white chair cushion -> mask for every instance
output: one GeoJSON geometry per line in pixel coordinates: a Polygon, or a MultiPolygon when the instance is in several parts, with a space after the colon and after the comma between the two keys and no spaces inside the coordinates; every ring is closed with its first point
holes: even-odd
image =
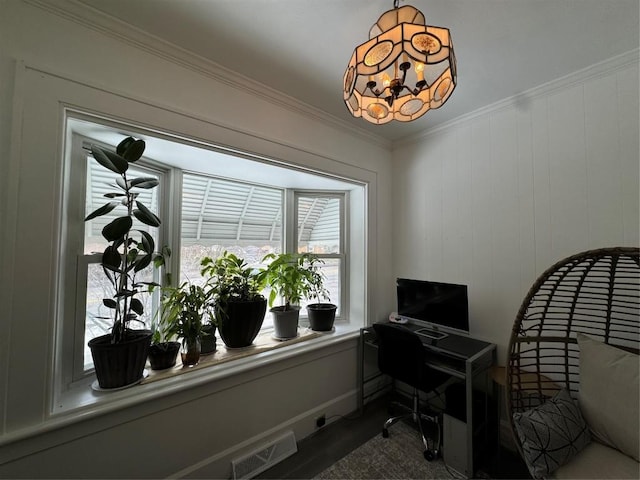
{"type": "Polygon", "coordinates": [[[579,333],[577,339],[580,351],[580,382],[579,403],[581,410],[594,438],[600,442],[618,449],[638,461],[640,456],[639,411],[639,356],[603,343],[579,333]]]}
{"type": "Polygon", "coordinates": [[[552,478],[563,479],[636,479],[640,478],[640,463],[629,457],[617,450],[602,444],[598,442],[592,441],[570,461],[553,472],[552,478]]]}

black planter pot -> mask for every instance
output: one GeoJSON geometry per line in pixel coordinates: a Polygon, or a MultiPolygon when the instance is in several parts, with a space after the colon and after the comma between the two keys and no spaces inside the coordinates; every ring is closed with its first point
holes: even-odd
{"type": "Polygon", "coordinates": [[[170,368],[176,365],[177,357],[180,347],[180,342],[161,342],[163,343],[155,344],[150,346],[148,356],[151,367],[154,370],[161,370],[170,368]]]}
{"type": "Polygon", "coordinates": [[[307,310],[310,328],[315,331],[331,331],[334,324],[337,307],[336,305],[328,303],[316,303],[307,305],[307,310]]]}
{"type": "Polygon", "coordinates": [[[207,325],[203,325],[200,336],[201,340],[201,354],[204,355],[210,354],[216,351],[216,326],[209,324],[207,325]]]}
{"type": "Polygon", "coordinates": [[[223,341],[227,347],[234,348],[239,348],[251,345],[259,332],[265,317],[267,304],[267,300],[263,298],[255,301],[239,302],[228,302],[225,306],[224,311],[218,306],[216,306],[216,318],[218,321],[218,330],[223,341]]]}
{"type": "Polygon", "coordinates": [[[119,388],[137,383],[142,379],[152,335],[150,330],[128,330],[123,342],[112,344],[110,334],[105,335],[92,339],[88,343],[93,359],[96,375],[100,388],[105,389],[119,388]]]}

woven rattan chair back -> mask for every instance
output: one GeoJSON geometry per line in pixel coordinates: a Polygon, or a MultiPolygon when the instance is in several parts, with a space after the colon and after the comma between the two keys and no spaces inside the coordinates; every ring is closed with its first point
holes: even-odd
{"type": "MultiPolygon", "coordinates": [[[[603,342],[638,354],[640,341],[640,249],[619,247],[587,251],[570,257],[558,262],[541,275],[528,292],[518,312],[513,328],[508,349],[506,401],[508,417],[514,432],[513,413],[524,411],[542,403],[562,388],[566,388],[575,399],[579,386],[579,355],[576,334],[582,333],[603,342]]],[[[514,441],[522,454],[518,438],[514,433],[514,441]]]]}

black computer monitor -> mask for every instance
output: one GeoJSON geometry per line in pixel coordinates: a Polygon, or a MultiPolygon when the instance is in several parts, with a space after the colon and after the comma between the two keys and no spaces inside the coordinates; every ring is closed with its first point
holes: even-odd
{"type": "Polygon", "coordinates": [[[442,326],[468,333],[469,329],[467,286],[447,283],[397,278],[397,312],[400,317],[428,322],[437,326],[442,326]]]}

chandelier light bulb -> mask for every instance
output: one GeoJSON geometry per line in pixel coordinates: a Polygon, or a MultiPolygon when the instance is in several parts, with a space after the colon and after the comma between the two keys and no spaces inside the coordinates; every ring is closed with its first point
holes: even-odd
{"type": "Polygon", "coordinates": [[[424,76],[424,72],[425,66],[423,63],[417,62],[415,64],[415,69],[416,75],[418,82],[417,84],[425,81],[424,76]]]}
{"type": "Polygon", "coordinates": [[[388,74],[387,73],[383,73],[381,77],[382,81],[381,82],[383,86],[385,89],[389,87],[391,83],[391,80],[388,74]]]}

